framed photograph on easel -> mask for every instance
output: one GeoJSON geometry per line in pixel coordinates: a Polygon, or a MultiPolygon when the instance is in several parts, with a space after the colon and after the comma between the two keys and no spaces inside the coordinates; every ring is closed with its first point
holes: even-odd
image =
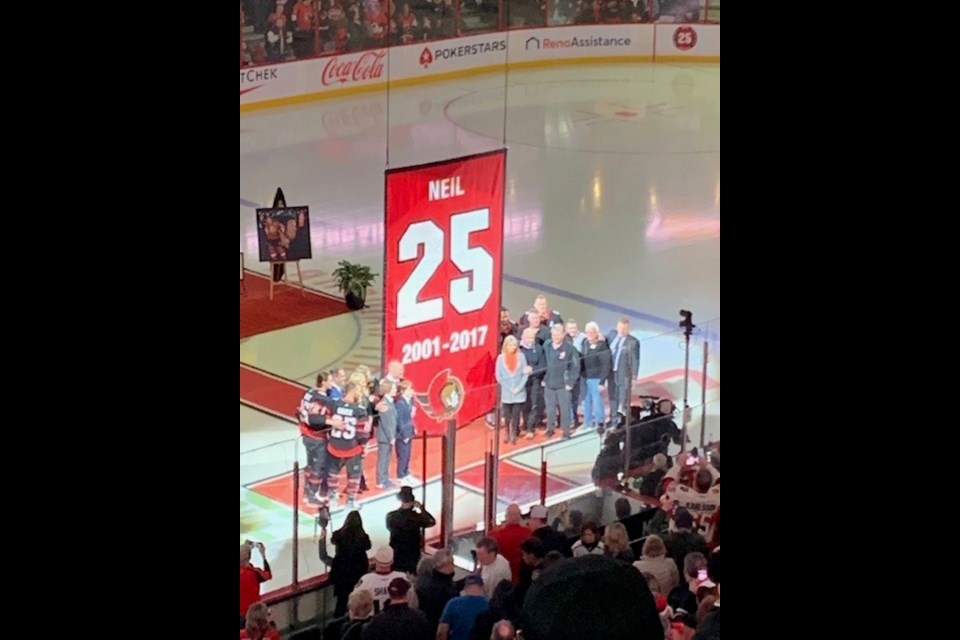
{"type": "Polygon", "coordinates": [[[294,262],[312,258],[309,221],[309,208],[305,206],[298,207],[262,208],[256,210],[259,246],[259,258],[261,262],[294,262]]]}

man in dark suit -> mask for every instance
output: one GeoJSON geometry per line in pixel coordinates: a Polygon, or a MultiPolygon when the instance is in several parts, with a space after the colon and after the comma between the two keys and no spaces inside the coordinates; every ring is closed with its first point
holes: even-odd
{"type": "Polygon", "coordinates": [[[629,409],[631,397],[632,382],[639,377],[640,345],[639,340],[630,334],[630,322],[628,318],[624,317],[618,321],[616,332],[612,331],[608,334],[607,341],[610,346],[612,361],[612,368],[608,382],[608,391],[610,403],[610,414],[611,426],[617,427],[621,419],[618,415],[629,416],[629,409]]]}

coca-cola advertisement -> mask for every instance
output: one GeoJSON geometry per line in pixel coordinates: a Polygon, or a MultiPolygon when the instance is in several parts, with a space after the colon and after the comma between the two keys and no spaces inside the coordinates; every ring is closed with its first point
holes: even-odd
{"type": "Polygon", "coordinates": [[[332,56],[327,60],[322,72],[321,81],[324,86],[350,85],[370,81],[380,80],[384,78],[384,67],[387,62],[385,48],[356,54],[340,55],[332,56]]]}

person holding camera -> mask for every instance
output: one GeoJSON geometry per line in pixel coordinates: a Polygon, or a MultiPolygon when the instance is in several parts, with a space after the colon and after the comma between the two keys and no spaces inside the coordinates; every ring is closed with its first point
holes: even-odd
{"type": "Polygon", "coordinates": [[[386,526],[390,534],[390,545],[394,551],[394,569],[414,574],[421,554],[420,541],[422,529],[433,527],[437,522],[431,514],[424,510],[422,504],[415,500],[412,487],[403,486],[397,496],[401,503],[400,508],[387,514],[386,519],[386,526]]]}
{"type": "Polygon", "coordinates": [[[340,529],[334,531],[330,540],[336,549],[334,557],[330,558],[327,547],[327,525],[323,523],[318,545],[320,559],[330,567],[329,580],[333,584],[334,594],[337,600],[333,616],[340,617],[347,612],[349,596],[360,579],[368,572],[369,566],[367,551],[372,548],[370,537],[364,530],[361,514],[357,511],[351,511],[340,529]]]}
{"type": "Polygon", "coordinates": [[[240,629],[244,629],[246,625],[245,616],[252,605],[260,600],[260,584],[272,579],[272,573],[268,562],[265,556],[265,548],[263,543],[255,543],[247,540],[240,548],[240,629]],[[263,569],[259,569],[251,563],[252,549],[256,547],[260,554],[263,564],[263,569]]]}

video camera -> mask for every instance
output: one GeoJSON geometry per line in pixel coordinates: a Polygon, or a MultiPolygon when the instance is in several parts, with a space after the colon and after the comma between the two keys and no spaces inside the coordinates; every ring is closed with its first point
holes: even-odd
{"type": "Polygon", "coordinates": [[[671,399],[657,396],[646,395],[639,397],[642,403],[637,409],[641,412],[646,412],[650,414],[650,417],[657,417],[661,416],[672,415],[677,408],[671,399]]]}
{"type": "Polygon", "coordinates": [[[330,511],[328,506],[323,506],[318,510],[316,518],[316,526],[321,529],[325,529],[329,523],[331,518],[330,511]]]}

